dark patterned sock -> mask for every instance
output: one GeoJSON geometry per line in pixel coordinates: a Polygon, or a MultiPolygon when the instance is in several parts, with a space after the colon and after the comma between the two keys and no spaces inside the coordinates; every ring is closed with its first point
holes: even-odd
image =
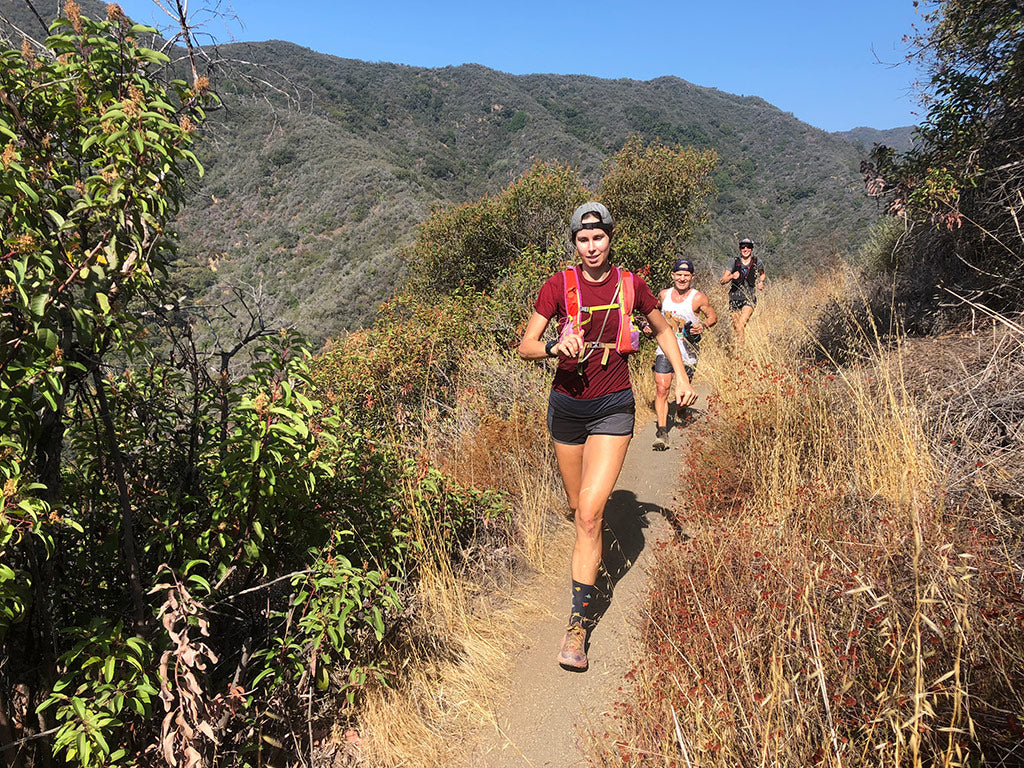
{"type": "Polygon", "coordinates": [[[582,625],[586,618],[587,609],[592,599],[594,589],[594,585],[583,584],[574,580],[573,579],[572,584],[571,607],[570,624],[575,624],[582,625]]]}

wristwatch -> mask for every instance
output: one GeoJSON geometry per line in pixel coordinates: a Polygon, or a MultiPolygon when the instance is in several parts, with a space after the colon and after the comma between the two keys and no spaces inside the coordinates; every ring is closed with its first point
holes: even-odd
{"type": "Polygon", "coordinates": [[[548,357],[557,357],[557,355],[552,352],[553,348],[558,344],[558,340],[552,339],[545,344],[545,352],[548,357]]]}

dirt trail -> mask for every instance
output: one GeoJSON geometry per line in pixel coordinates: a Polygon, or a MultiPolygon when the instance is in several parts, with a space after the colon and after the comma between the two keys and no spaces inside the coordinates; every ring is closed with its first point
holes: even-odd
{"type": "MultiPolygon", "coordinates": [[[[672,507],[679,486],[686,429],[672,428],[669,451],[653,452],[653,416],[636,430],[621,474],[606,509],[605,565],[615,583],[610,600],[596,600],[599,620],[591,635],[589,648],[590,668],[585,674],[565,671],[555,663],[558,645],[565,629],[569,606],[568,573],[572,541],[568,522],[566,536],[559,536],[550,562],[557,563],[531,587],[538,604],[548,608],[531,626],[520,627],[525,645],[515,658],[509,699],[496,714],[496,722],[470,761],[473,768],[528,768],[586,766],[585,754],[580,750],[577,726],[598,721],[616,699],[629,665],[632,629],[643,600],[653,544],[672,535],[662,511],[672,507]]],[[[707,393],[699,389],[698,410],[703,410],[707,393]]]]}

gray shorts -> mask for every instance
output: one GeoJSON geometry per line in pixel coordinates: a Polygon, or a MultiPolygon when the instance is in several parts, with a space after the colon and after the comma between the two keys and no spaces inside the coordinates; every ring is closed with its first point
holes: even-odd
{"type": "Polygon", "coordinates": [[[635,403],[631,388],[588,400],[578,399],[556,391],[551,391],[547,416],[547,424],[553,440],[558,443],[573,445],[582,445],[590,435],[632,436],[634,430],[635,416],[635,403]]]}
{"type": "Polygon", "coordinates": [[[742,310],[744,306],[749,306],[753,309],[756,305],[757,301],[756,295],[752,291],[744,290],[732,291],[729,294],[729,306],[731,312],[738,312],[742,310]]]}
{"type": "MultiPolygon", "coordinates": [[[[674,368],[666,356],[660,354],[655,356],[655,361],[652,369],[655,373],[666,374],[675,374],[674,368]]],[[[696,369],[696,365],[690,365],[684,364],[684,368],[689,379],[692,381],[696,369]]]]}

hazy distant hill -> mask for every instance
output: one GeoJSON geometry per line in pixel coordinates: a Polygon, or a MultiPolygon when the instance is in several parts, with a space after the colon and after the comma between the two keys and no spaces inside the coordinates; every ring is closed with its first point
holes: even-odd
{"type": "Polygon", "coordinates": [[[428,69],[331,57],[282,41],[221,46],[220,55],[260,64],[259,76],[280,86],[277,91],[237,75],[216,82],[227,108],[213,114],[199,152],[207,170],[179,219],[184,275],[195,291],[215,293],[230,281],[262,286],[267,314],[320,338],[364,323],[414,264],[396,262],[397,247],[409,243],[431,207],[495,192],[539,159],[576,165],[589,184],[598,180],[602,160],[620,148],[630,132],[717,151],[722,159],[716,177],[719,193],[709,226],[689,248],[698,261],[719,270],[733,252],[736,233],[756,239],[772,270],[791,270],[827,262],[832,253],[854,250],[875,212],[863,195],[858,168],[863,153],[853,140],[808,126],[757,97],[740,97],[668,76],[645,82],[556,75],[513,76],[475,65],[428,69]]]}
{"type": "Polygon", "coordinates": [[[859,127],[843,132],[838,132],[834,135],[848,140],[864,148],[865,152],[870,151],[874,144],[881,144],[891,147],[901,153],[909,151],[913,145],[913,133],[916,126],[906,126],[884,130],[865,127],[859,127]]]}

